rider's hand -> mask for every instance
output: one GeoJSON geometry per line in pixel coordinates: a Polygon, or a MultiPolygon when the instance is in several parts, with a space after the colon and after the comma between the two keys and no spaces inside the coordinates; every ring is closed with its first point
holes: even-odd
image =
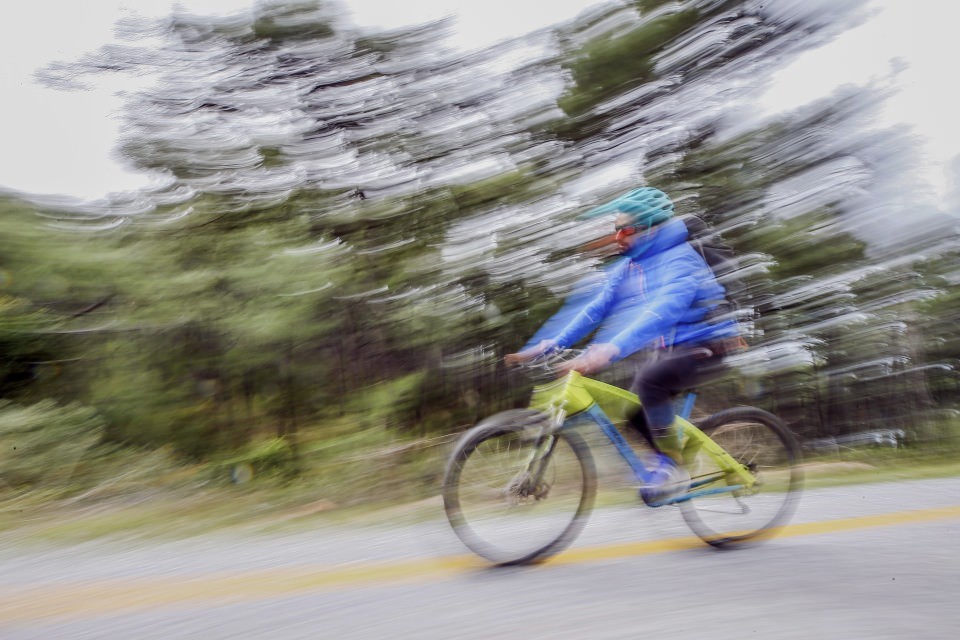
{"type": "Polygon", "coordinates": [[[529,361],[556,347],[556,342],[552,340],[543,340],[535,346],[519,352],[508,354],[504,358],[506,365],[514,365],[529,361]]]}
{"type": "Polygon", "coordinates": [[[583,374],[589,374],[600,370],[609,365],[613,358],[619,355],[620,349],[613,344],[607,343],[593,344],[581,355],[569,361],[560,364],[555,367],[558,373],[565,374],[573,370],[583,374]]]}

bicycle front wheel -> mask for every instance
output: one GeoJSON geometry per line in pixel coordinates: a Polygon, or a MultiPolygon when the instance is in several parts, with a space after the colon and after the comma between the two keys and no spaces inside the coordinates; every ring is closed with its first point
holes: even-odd
{"type": "Polygon", "coordinates": [[[684,519],[696,535],[713,546],[727,546],[772,535],[793,513],[802,483],[799,446],[791,433],[776,416],[760,409],[749,407],[736,407],[710,416],[698,427],[735,460],[746,467],[756,480],[753,486],[737,489],[743,479],[724,471],[716,459],[701,451],[692,462],[688,461],[692,484],[691,493],[695,497],[680,504],[684,519]]]}
{"type": "Polygon", "coordinates": [[[593,504],[596,490],[596,471],[587,445],[577,433],[565,431],[544,436],[548,417],[536,411],[518,410],[498,414],[480,423],[462,437],[449,461],[444,480],[443,495],[445,512],[454,531],[469,549],[492,563],[500,565],[534,563],[545,559],[567,547],[582,530],[593,504]]]}

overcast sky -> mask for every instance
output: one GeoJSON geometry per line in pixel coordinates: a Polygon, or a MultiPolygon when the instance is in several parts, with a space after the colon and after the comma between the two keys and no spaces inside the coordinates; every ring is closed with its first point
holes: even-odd
{"type": "MultiPolygon", "coordinates": [[[[98,199],[110,192],[140,189],[150,183],[145,175],[125,171],[114,157],[115,140],[120,123],[116,116],[122,99],[115,93],[135,89],[128,77],[105,77],[94,91],[70,93],[43,88],[33,78],[34,70],[54,60],[72,60],[113,39],[113,25],[118,18],[131,12],[151,16],[166,15],[174,3],[169,0],[48,0],[44,2],[19,1],[5,8],[5,24],[14,25],[0,40],[0,80],[5,91],[0,129],[5,151],[0,158],[0,187],[31,194],[58,194],[84,200],[98,199]]],[[[840,84],[892,80],[901,89],[884,110],[884,123],[908,122],[925,138],[931,186],[940,197],[951,190],[947,169],[960,152],[960,125],[956,114],[953,66],[960,48],[955,32],[956,3],[937,0],[873,0],[878,14],[863,26],[846,33],[820,49],[805,54],[779,74],[777,84],[760,101],[768,113],[788,109],[827,95],[840,84]]],[[[465,48],[480,46],[572,18],[585,8],[601,4],[604,0],[550,0],[549,4],[530,0],[420,0],[411,3],[392,0],[347,0],[357,25],[391,27],[431,20],[453,12],[458,16],[456,42],[465,48]]],[[[196,13],[230,13],[253,4],[248,0],[191,0],[179,3],[196,13]]]]}

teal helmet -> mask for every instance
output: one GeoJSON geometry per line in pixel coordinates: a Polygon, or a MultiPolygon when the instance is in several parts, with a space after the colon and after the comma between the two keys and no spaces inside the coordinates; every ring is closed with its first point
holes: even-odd
{"type": "Polygon", "coordinates": [[[603,215],[620,213],[630,216],[633,224],[649,227],[662,223],[672,217],[674,212],[674,205],[670,198],[663,192],[658,189],[650,187],[642,187],[630,191],[607,203],[587,212],[584,217],[591,218],[603,215]]]}

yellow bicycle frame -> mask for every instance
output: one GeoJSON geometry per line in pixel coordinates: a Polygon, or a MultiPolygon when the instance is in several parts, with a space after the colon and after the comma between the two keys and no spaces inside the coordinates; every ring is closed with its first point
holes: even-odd
{"type": "MultiPolygon", "coordinates": [[[[636,394],[606,383],[586,377],[576,371],[572,371],[555,381],[535,387],[529,407],[549,415],[556,429],[562,428],[568,418],[585,413],[596,421],[642,480],[647,475],[645,466],[636,457],[611,422],[610,417],[619,420],[632,415],[642,407],[636,394]],[[637,469],[638,464],[645,468],[637,469]]],[[[738,484],[748,491],[757,481],[750,471],[683,416],[677,415],[676,419],[681,437],[686,439],[685,451],[702,451],[711,457],[726,474],[728,484],[738,484]]]]}

